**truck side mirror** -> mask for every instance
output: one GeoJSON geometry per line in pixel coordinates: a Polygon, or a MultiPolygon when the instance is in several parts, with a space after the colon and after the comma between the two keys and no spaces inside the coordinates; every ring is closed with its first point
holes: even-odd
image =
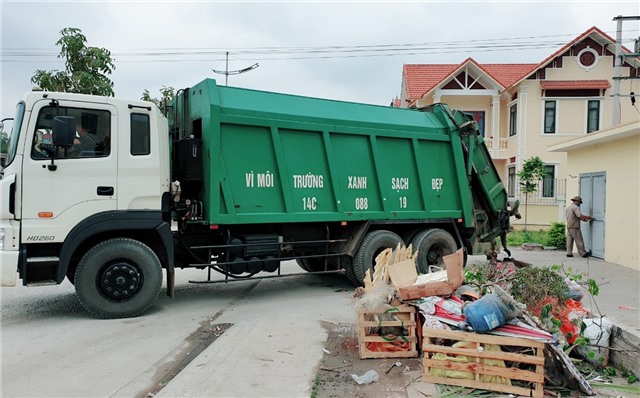
{"type": "Polygon", "coordinates": [[[75,118],[70,116],[56,116],[53,121],[52,132],[52,138],[54,146],[65,147],[69,147],[73,145],[76,133],[75,128],[75,118]]]}

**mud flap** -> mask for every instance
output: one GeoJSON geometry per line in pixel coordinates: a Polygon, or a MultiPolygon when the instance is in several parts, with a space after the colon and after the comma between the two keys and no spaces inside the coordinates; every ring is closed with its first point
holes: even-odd
{"type": "Polygon", "coordinates": [[[172,300],[174,297],[175,277],[175,273],[176,272],[167,270],[167,279],[166,277],[167,283],[167,296],[171,298],[172,300]]]}

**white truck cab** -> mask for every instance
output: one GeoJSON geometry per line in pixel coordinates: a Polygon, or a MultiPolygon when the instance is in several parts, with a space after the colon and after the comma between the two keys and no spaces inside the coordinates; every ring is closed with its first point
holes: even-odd
{"type": "MultiPolygon", "coordinates": [[[[60,284],[66,275],[76,285],[83,282],[75,277],[79,267],[85,264],[83,274],[88,276],[87,256],[99,246],[104,246],[100,255],[123,249],[135,252],[157,251],[158,264],[167,269],[172,257],[170,225],[166,214],[169,186],[169,141],[166,120],[155,104],[141,101],[128,101],[107,97],[51,92],[30,92],[18,103],[9,142],[6,160],[0,183],[0,283],[4,286],[14,286],[19,275],[25,285],[60,284]]],[[[101,297],[78,298],[89,311],[101,317],[123,316],[109,313],[109,308],[99,309],[96,301],[135,301],[135,296],[158,278],[143,277],[134,260],[116,258],[100,260],[98,268],[89,271],[103,283],[101,297]]],[[[131,317],[141,310],[133,303],[128,310],[131,317]]],[[[156,286],[152,286],[151,293],[157,295],[156,286]]]]}

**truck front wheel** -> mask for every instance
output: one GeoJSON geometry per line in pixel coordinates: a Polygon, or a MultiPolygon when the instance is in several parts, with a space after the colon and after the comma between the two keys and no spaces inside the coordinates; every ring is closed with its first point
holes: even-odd
{"type": "MultiPolygon", "coordinates": [[[[388,248],[395,250],[398,244],[404,245],[402,238],[395,233],[387,230],[377,230],[368,233],[364,238],[354,257],[352,267],[353,276],[356,280],[356,284],[360,286],[364,286],[364,281],[366,270],[370,269],[370,275],[372,278],[375,270],[375,261],[377,256],[383,251],[388,248]]],[[[346,270],[348,276],[350,270],[346,270]]]]}
{"type": "Polygon", "coordinates": [[[146,245],[136,240],[125,238],[117,238],[105,241],[95,246],[86,253],[79,263],[75,273],[74,282],[78,299],[84,308],[94,316],[105,319],[135,317],[145,312],[155,301],[159,294],[162,282],[162,269],[160,261],[154,252],[146,245]]]}
{"type": "Polygon", "coordinates": [[[447,231],[440,229],[428,229],[420,232],[412,239],[412,248],[414,251],[418,250],[418,255],[416,260],[418,271],[423,274],[429,273],[429,266],[433,265],[445,268],[442,258],[443,256],[455,253],[458,248],[454,239],[447,231]]]}

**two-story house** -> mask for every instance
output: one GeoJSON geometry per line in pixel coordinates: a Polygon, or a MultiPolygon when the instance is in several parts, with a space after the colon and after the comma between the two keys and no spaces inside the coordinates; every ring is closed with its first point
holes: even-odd
{"type": "MultiPolygon", "coordinates": [[[[473,114],[490,149],[493,161],[512,198],[526,202],[527,224],[533,228],[545,228],[555,221],[564,222],[564,209],[573,195],[586,196],[584,212],[599,217],[582,231],[595,256],[640,270],[640,205],[640,113],[634,95],[640,96],[640,58],[636,56],[616,57],[616,51],[633,55],[627,48],[616,49],[616,41],[597,27],[592,27],[539,63],[533,64],[482,64],[469,57],[459,64],[405,64],[403,70],[401,94],[391,105],[402,107],[420,107],[440,102],[473,114]],[[525,161],[535,156],[541,158],[548,174],[539,183],[535,193],[527,195],[522,194],[517,174],[525,161]],[[614,97],[616,79],[619,83],[618,108],[614,97]],[[616,58],[621,66],[616,76],[616,58]]],[[[522,227],[524,219],[517,222],[516,227],[522,227]]]]}
{"type": "MultiPolygon", "coordinates": [[[[405,64],[403,70],[401,95],[396,104],[401,107],[419,107],[441,102],[473,114],[488,145],[495,165],[508,188],[509,196],[527,203],[527,224],[536,227],[544,227],[555,221],[563,221],[563,212],[567,199],[577,194],[574,184],[567,190],[567,179],[577,178],[568,174],[566,152],[549,152],[550,147],[612,126],[615,48],[615,40],[596,27],[592,27],[537,64],[481,64],[469,57],[459,64],[405,64]],[[545,164],[547,174],[536,191],[525,198],[520,191],[517,175],[525,160],[539,156],[545,164]]],[[[620,94],[624,94],[619,120],[623,124],[639,119],[637,108],[631,107],[629,92],[640,93],[640,80],[621,80],[620,94]]],[[[640,75],[638,57],[624,59],[621,71],[622,77],[636,77],[640,75]]],[[[605,159],[592,159],[596,163],[605,159]]]]}

